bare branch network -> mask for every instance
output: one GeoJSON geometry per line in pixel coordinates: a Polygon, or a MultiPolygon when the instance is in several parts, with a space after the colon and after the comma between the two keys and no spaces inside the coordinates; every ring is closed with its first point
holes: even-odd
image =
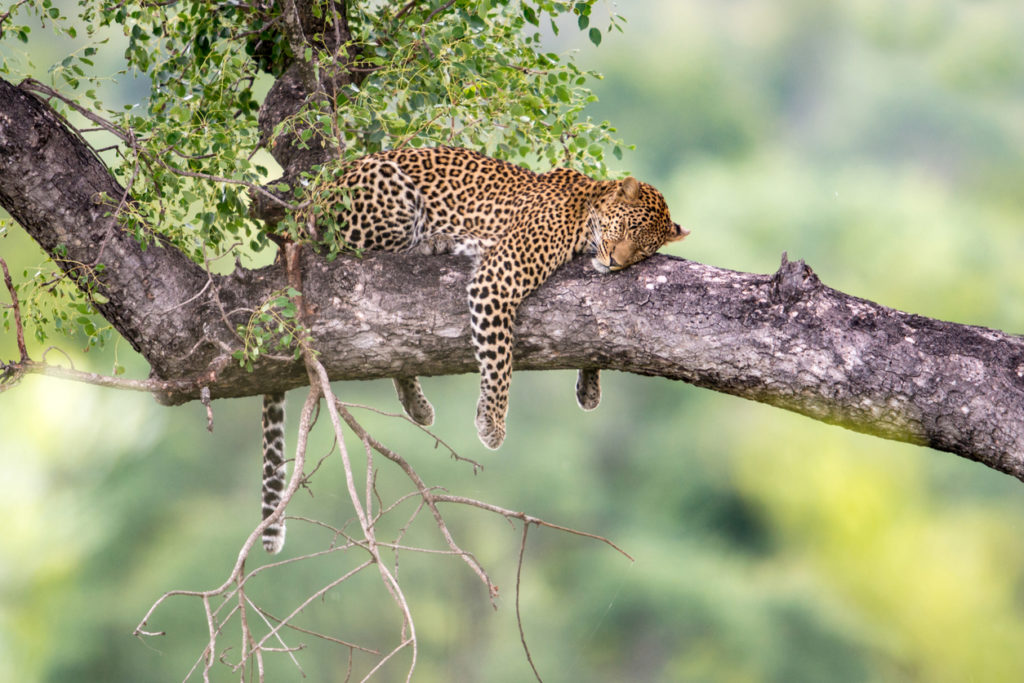
{"type": "Polygon", "coordinates": [[[308,635],[349,649],[349,666],[345,680],[351,677],[356,652],[373,657],[374,663],[362,680],[370,678],[402,651],[410,651],[406,680],[411,680],[418,654],[416,627],[408,601],[398,578],[399,553],[424,553],[454,556],[462,559],[485,587],[494,607],[499,591],[475,556],[458,545],[438,507],[439,503],[477,508],[522,523],[522,540],[519,546],[515,602],[521,640],[527,658],[537,677],[541,680],[530,655],[519,613],[519,582],[530,525],[542,526],[604,542],[631,561],[630,556],[604,537],[553,524],[531,515],[470,498],[439,493],[427,486],[405,458],[380,443],[356,420],[349,408],[366,408],[343,403],[333,393],[325,369],[307,347],[302,357],[310,374],[310,389],[300,417],[293,472],[278,509],[251,532],[242,544],[234,566],[221,586],[208,590],[171,590],[156,600],[133,631],[136,637],[148,638],[166,635],[164,631],[150,631],[148,624],[167,600],[177,597],[200,598],[210,639],[185,680],[200,670],[205,681],[218,661],[243,674],[251,659],[261,682],[264,678],[266,653],[286,653],[301,672],[302,668],[294,653],[306,646],[287,644],[293,633],[308,635]],[[309,436],[321,398],[326,405],[359,532],[331,527],[320,521],[300,519],[328,530],[332,538],[325,549],[266,565],[247,572],[245,564],[265,528],[276,521],[298,489],[309,481],[313,474],[305,468],[309,436]],[[359,573],[375,568],[402,618],[401,635],[397,645],[387,653],[297,626],[295,619],[319,599],[359,573]],[[366,554],[364,561],[318,588],[284,617],[275,616],[258,605],[246,590],[251,580],[264,572],[289,564],[348,550],[366,554]],[[375,453],[397,465],[413,485],[414,491],[384,506],[378,491],[375,453]],[[413,546],[402,542],[406,531],[423,511],[428,510],[448,549],[444,550],[413,546]],[[377,529],[382,519],[400,513],[403,504],[418,496],[419,502],[394,539],[384,539],[377,529]],[[343,422],[364,446],[366,460],[360,479],[358,464],[347,450],[343,422]],[[241,627],[241,647],[237,655],[230,655],[232,648],[220,645],[227,625],[237,617],[241,627]],[[249,622],[264,624],[262,636],[249,622]]]}

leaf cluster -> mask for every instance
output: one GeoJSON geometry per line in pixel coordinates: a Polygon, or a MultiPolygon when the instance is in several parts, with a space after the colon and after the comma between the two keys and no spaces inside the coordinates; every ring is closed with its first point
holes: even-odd
{"type": "MultiPolygon", "coordinates": [[[[588,26],[593,2],[457,2],[442,15],[425,3],[400,16],[368,7],[352,12],[353,45],[361,56],[354,68],[365,71],[367,78],[342,89],[330,104],[338,116],[338,147],[360,154],[390,147],[445,144],[472,148],[502,158],[543,165],[568,164],[590,174],[605,175],[604,150],[609,145],[622,154],[609,123],[590,121],[582,112],[595,99],[586,84],[600,75],[579,69],[568,57],[543,50],[541,24],[544,16],[553,34],[559,32],[558,16],[576,13],[580,27],[588,26]]],[[[618,16],[609,15],[609,28],[620,28],[618,16]]]]}
{"type": "MultiPolygon", "coordinates": [[[[568,165],[594,176],[606,176],[605,150],[621,157],[622,149],[609,122],[592,122],[584,108],[596,99],[586,85],[600,75],[580,69],[571,57],[543,50],[545,32],[558,33],[569,18],[597,44],[601,42],[596,0],[563,3],[550,0],[455,0],[444,3],[313,2],[312,9],[323,32],[303,36],[301,46],[287,30],[281,3],[237,0],[198,0],[150,3],[80,0],[73,14],[54,6],[53,0],[22,0],[0,15],[0,41],[29,42],[33,24],[51,27],[70,51],[49,68],[51,102],[76,122],[85,118],[96,124],[83,133],[104,154],[126,193],[109,199],[110,209],[143,246],[160,236],[202,265],[224,255],[244,259],[268,245],[264,227],[249,216],[249,203],[276,171],[258,127],[259,105],[274,79],[299,59],[311,69],[321,87],[299,112],[279,124],[273,136],[292,135],[303,145],[323,145],[340,162],[389,147],[440,145],[466,146],[497,157],[537,166],[568,165]],[[138,100],[111,106],[111,79],[149,86],[138,100]],[[344,43],[330,40],[342,24],[348,29],[344,43]],[[122,65],[114,74],[100,66],[114,61],[122,65]]],[[[281,195],[290,208],[283,230],[297,237],[318,231],[300,226],[295,213],[317,196],[317,187],[338,169],[316,167],[281,195]]],[[[18,77],[20,65],[3,58],[0,73],[18,77]]],[[[621,29],[622,19],[608,10],[605,31],[621,29]]],[[[330,227],[331,217],[322,211],[316,217],[330,227]]],[[[58,301],[51,320],[63,320],[58,301]]],[[[71,303],[88,305],[87,296],[71,303]]]]}
{"type": "Polygon", "coordinates": [[[240,365],[252,371],[254,362],[265,354],[283,351],[291,353],[296,360],[300,357],[302,344],[309,341],[309,332],[298,320],[298,309],[296,303],[301,293],[290,287],[271,294],[267,299],[251,316],[247,324],[238,326],[237,333],[243,341],[243,348],[236,350],[233,355],[240,365]]]}
{"type": "MultiPolygon", "coordinates": [[[[42,268],[23,269],[18,283],[13,285],[12,296],[16,296],[26,316],[22,323],[41,346],[53,336],[63,337],[81,344],[83,352],[103,346],[114,337],[114,328],[97,313],[95,305],[106,300],[96,289],[95,283],[106,267],[102,264],[92,266],[60,260],[61,270],[55,273],[42,268]]],[[[10,333],[16,322],[12,306],[0,306],[0,321],[5,332],[10,333]]],[[[115,360],[113,370],[114,374],[121,374],[125,369],[115,360]]],[[[57,258],[61,259],[62,248],[58,248],[57,258]]]]}

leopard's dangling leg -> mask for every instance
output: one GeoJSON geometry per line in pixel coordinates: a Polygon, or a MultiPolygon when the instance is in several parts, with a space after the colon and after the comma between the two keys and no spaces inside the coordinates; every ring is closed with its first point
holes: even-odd
{"type": "MultiPolygon", "coordinates": [[[[264,394],[262,415],[263,441],[262,519],[266,519],[273,513],[281,501],[281,495],[285,485],[285,447],[284,434],[285,412],[285,393],[264,394]]],[[[273,554],[280,552],[285,543],[285,521],[283,515],[279,520],[265,529],[262,538],[264,549],[273,554]]]]}
{"type": "Polygon", "coordinates": [[[425,427],[432,425],[434,420],[434,410],[431,404],[424,394],[419,381],[417,377],[397,377],[392,380],[404,411],[414,422],[425,427]]]}
{"type": "Polygon", "coordinates": [[[506,433],[505,419],[508,407],[508,394],[510,385],[512,356],[511,349],[511,338],[509,338],[508,351],[499,353],[492,349],[483,350],[477,346],[477,359],[481,368],[481,382],[475,422],[480,440],[488,449],[495,450],[502,446],[506,433]]]}
{"type": "Polygon", "coordinates": [[[600,403],[601,396],[600,379],[600,373],[599,369],[593,368],[583,368],[578,370],[576,386],[576,396],[578,404],[583,410],[588,411],[596,409],[600,403]]]}
{"type": "MultiPolygon", "coordinates": [[[[475,421],[479,438],[487,448],[498,449],[506,436],[506,419],[512,370],[515,320],[520,303],[546,280],[554,270],[572,256],[571,244],[563,244],[561,249],[538,253],[535,244],[536,237],[530,230],[511,227],[506,235],[483,254],[467,287],[470,312],[472,340],[480,372],[480,394],[475,421]]],[[[534,214],[530,216],[542,224],[546,219],[545,215],[534,214]]],[[[556,222],[557,215],[549,218],[556,222]]]]}
{"type": "Polygon", "coordinates": [[[508,407],[508,397],[512,368],[513,328],[515,312],[522,295],[513,295],[495,279],[493,272],[485,268],[479,268],[469,286],[468,290],[470,302],[472,339],[476,358],[480,371],[480,391],[475,422],[480,440],[487,448],[495,450],[501,446],[506,434],[505,420],[508,407]]]}

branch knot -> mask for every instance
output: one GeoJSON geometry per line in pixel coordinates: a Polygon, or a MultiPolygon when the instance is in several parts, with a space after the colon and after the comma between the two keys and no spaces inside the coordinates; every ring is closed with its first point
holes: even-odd
{"type": "Polygon", "coordinates": [[[794,303],[819,289],[821,285],[820,281],[811,268],[801,259],[794,262],[788,261],[788,252],[783,252],[780,267],[773,277],[771,283],[770,297],[773,302],[787,306],[794,303]]]}

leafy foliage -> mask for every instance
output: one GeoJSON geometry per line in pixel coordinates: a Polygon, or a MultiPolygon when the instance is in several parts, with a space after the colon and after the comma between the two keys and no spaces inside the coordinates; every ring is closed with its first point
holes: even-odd
{"type": "MultiPolygon", "coordinates": [[[[554,18],[572,8],[581,18],[589,16],[592,3],[456,2],[450,14],[438,16],[427,6],[413,10],[406,16],[370,16],[365,9],[355,21],[356,42],[364,48],[362,63],[372,76],[358,86],[352,86],[339,95],[341,146],[356,146],[361,151],[375,151],[383,146],[446,144],[479,149],[500,158],[530,160],[546,164],[573,164],[590,173],[605,174],[604,145],[614,144],[608,123],[596,124],[582,117],[583,108],[595,98],[584,86],[596,73],[583,71],[553,52],[542,52],[540,26],[542,15],[549,14],[552,33],[559,30],[554,18]]],[[[613,14],[610,27],[619,27],[613,14]]]]}
{"type": "Polygon", "coordinates": [[[244,347],[234,352],[233,356],[242,365],[252,371],[253,363],[262,355],[277,351],[288,351],[298,358],[301,352],[299,343],[308,336],[308,331],[298,322],[296,300],[301,294],[291,287],[271,294],[263,305],[253,312],[246,326],[239,326],[238,333],[244,342],[244,347]]]}
{"type": "MultiPolygon", "coordinates": [[[[85,351],[95,347],[102,347],[115,336],[113,326],[97,314],[94,304],[103,301],[104,296],[87,284],[96,280],[85,276],[86,272],[101,274],[104,269],[103,263],[90,267],[84,264],[61,261],[64,269],[53,272],[40,268],[23,270],[19,282],[14,285],[14,291],[27,314],[27,319],[22,321],[40,344],[46,342],[51,334],[83,342],[85,351]]],[[[5,306],[0,313],[4,331],[10,332],[14,323],[13,309],[5,306]]],[[[124,368],[115,361],[114,374],[121,374],[124,368]]]]}
{"type": "MultiPolygon", "coordinates": [[[[125,227],[145,246],[160,235],[201,264],[225,255],[243,259],[266,246],[266,236],[247,211],[251,198],[273,174],[274,162],[261,150],[257,114],[270,77],[279,75],[296,59],[279,3],[196,1],[144,4],[80,0],[76,17],[69,17],[49,0],[16,3],[0,20],[3,39],[27,42],[32,28],[18,16],[33,14],[78,47],[49,69],[52,84],[66,99],[68,113],[86,113],[114,138],[112,170],[126,189],[126,197],[108,200],[125,227]],[[99,66],[123,49],[123,68],[112,77],[140,79],[150,85],[143,102],[107,107],[99,94],[110,75],[99,66]]],[[[315,137],[342,161],[385,148],[444,144],[474,148],[497,157],[540,166],[570,165],[592,175],[606,176],[605,150],[621,158],[622,148],[608,122],[593,122],[582,113],[595,98],[585,86],[599,74],[580,70],[570,57],[542,50],[542,26],[557,35],[561,15],[571,15],[596,45],[603,34],[593,18],[594,2],[461,0],[447,3],[350,3],[348,21],[353,39],[334,52],[322,36],[313,36],[299,57],[323,77],[342,66],[351,82],[311,99],[304,109],[280,125],[273,135],[294,134],[305,144],[315,137]]],[[[315,193],[321,177],[336,171],[312,168],[302,184],[285,194],[294,210],[315,193]]],[[[337,4],[324,1],[315,7],[328,33],[340,23],[337,4]]],[[[298,239],[305,235],[291,215],[279,229],[298,239]]],[[[56,300],[48,320],[73,321],[56,300]]],[[[20,67],[6,58],[0,61],[0,74],[17,75],[20,67]]],[[[67,288],[71,309],[90,305],[67,288]]],[[[606,30],[621,30],[621,18],[609,12],[606,30]]],[[[47,327],[39,324],[35,334],[44,340],[47,327]]]]}

